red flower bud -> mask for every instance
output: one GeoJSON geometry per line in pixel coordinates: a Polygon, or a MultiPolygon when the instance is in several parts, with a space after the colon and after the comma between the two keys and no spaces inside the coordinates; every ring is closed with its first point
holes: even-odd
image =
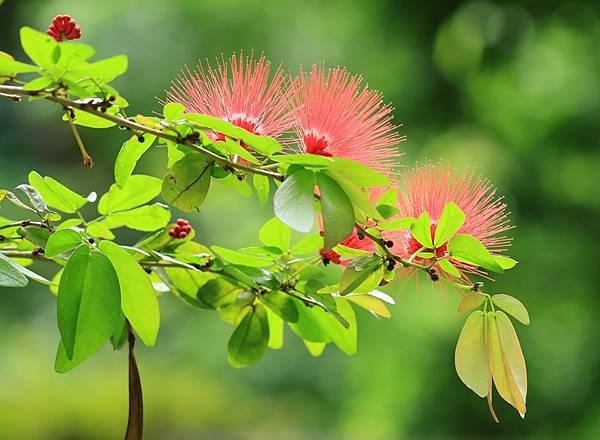
{"type": "Polygon", "coordinates": [[[77,39],[81,37],[81,32],[80,27],[69,15],[57,15],[52,21],[46,33],[58,42],[77,39]]]}
{"type": "Polygon", "coordinates": [[[187,220],[179,218],[176,222],[177,225],[181,227],[188,226],[189,224],[189,222],[187,220]]]}
{"type": "Polygon", "coordinates": [[[188,234],[187,232],[182,230],[181,232],[180,230],[177,237],[181,239],[181,238],[185,238],[188,234]]]}

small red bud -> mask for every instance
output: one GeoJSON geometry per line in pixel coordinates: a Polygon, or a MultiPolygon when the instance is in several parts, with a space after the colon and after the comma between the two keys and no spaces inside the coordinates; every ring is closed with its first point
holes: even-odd
{"type": "Polygon", "coordinates": [[[81,37],[81,32],[80,27],[69,15],[57,15],[52,21],[46,33],[58,42],[77,39],[81,37]]]}
{"type": "Polygon", "coordinates": [[[190,223],[187,220],[179,218],[176,222],[177,225],[181,227],[186,226],[190,223]]]}
{"type": "Polygon", "coordinates": [[[184,231],[180,231],[177,236],[177,237],[181,239],[181,238],[185,238],[188,234],[188,233],[184,231]]]}
{"type": "Polygon", "coordinates": [[[177,237],[177,234],[175,230],[173,229],[172,229],[169,231],[169,235],[174,238],[177,237]]]}

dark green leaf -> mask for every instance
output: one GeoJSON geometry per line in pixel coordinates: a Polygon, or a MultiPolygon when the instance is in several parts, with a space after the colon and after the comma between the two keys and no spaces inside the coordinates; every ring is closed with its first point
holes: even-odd
{"type": "Polygon", "coordinates": [[[383,264],[381,257],[373,255],[364,257],[365,263],[358,266],[348,266],[343,273],[339,285],[339,290],[341,295],[345,295],[355,291],[375,270],[383,264]]]}
{"type": "Polygon", "coordinates": [[[274,202],[274,212],[279,219],[294,229],[301,232],[309,232],[313,228],[315,216],[314,205],[314,175],[312,171],[308,170],[301,170],[287,177],[275,193],[274,202]]]}
{"type": "Polygon", "coordinates": [[[198,153],[193,153],[186,156],[174,164],[165,177],[162,186],[162,194],[165,200],[170,204],[184,211],[189,212],[197,210],[204,200],[209,190],[211,179],[211,169],[214,163],[205,156],[198,153]]]}
{"type": "Polygon", "coordinates": [[[287,322],[298,322],[298,311],[292,297],[282,292],[274,290],[260,297],[260,300],[271,310],[287,322]]]}
{"type": "Polygon", "coordinates": [[[87,245],[82,245],[74,252],[64,269],[60,282],[57,301],[58,325],[67,357],[71,360],[85,359],[96,351],[113,333],[120,316],[120,292],[118,279],[115,271],[109,259],[103,253],[90,249],[87,245]]]}
{"type": "Polygon", "coordinates": [[[260,304],[255,304],[246,315],[234,331],[228,343],[228,359],[230,364],[234,367],[239,368],[249,366],[258,362],[265,352],[269,338],[269,327],[266,309],[260,304]]]}
{"type": "Polygon", "coordinates": [[[350,200],[342,188],[332,179],[328,176],[322,173],[317,173],[317,184],[320,192],[321,208],[323,220],[324,238],[324,250],[329,251],[332,247],[346,239],[353,231],[355,219],[353,206],[350,200]]]}

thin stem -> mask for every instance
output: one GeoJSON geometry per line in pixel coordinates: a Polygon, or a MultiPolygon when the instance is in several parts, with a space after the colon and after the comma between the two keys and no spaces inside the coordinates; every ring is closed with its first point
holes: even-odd
{"type": "Polygon", "coordinates": [[[89,168],[93,166],[93,161],[91,157],[87,151],[84,145],[80,135],[75,125],[69,109],[65,109],[65,113],[70,127],[72,131],[80,150],[83,160],[84,166],[89,168]]]}
{"type": "Polygon", "coordinates": [[[38,222],[34,222],[27,220],[23,220],[25,221],[15,222],[11,223],[0,226],[0,230],[5,229],[7,229],[15,227],[20,227],[33,226],[38,227],[43,229],[47,229],[49,227],[45,224],[47,223],[38,222]]]}

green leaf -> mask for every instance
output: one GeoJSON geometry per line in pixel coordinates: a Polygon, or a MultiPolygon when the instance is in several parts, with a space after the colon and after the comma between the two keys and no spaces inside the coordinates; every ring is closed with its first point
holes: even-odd
{"type": "Polygon", "coordinates": [[[47,77],[40,77],[26,83],[23,87],[24,90],[33,91],[39,91],[43,90],[47,88],[55,82],[52,79],[47,77]]]}
{"type": "Polygon", "coordinates": [[[451,256],[456,259],[463,262],[474,265],[499,273],[504,273],[504,270],[498,264],[494,258],[480,241],[471,235],[461,234],[456,236],[449,241],[448,249],[451,256]]]}
{"type": "Polygon", "coordinates": [[[355,219],[353,206],[350,200],[342,188],[332,179],[328,176],[322,173],[317,173],[317,184],[319,189],[321,202],[321,209],[323,218],[324,240],[324,250],[328,251],[336,245],[348,237],[353,232],[355,219]]]}
{"type": "Polygon", "coordinates": [[[376,208],[379,213],[383,218],[388,219],[393,217],[399,213],[399,209],[393,206],[389,205],[378,205],[376,208]]]}
{"type": "Polygon", "coordinates": [[[508,313],[516,319],[525,325],[529,325],[530,321],[529,315],[524,305],[517,299],[511,296],[504,294],[498,294],[491,297],[493,304],[502,309],[508,313]]]}
{"type": "Polygon", "coordinates": [[[35,210],[36,212],[40,214],[48,211],[48,208],[41,195],[33,186],[24,184],[19,185],[15,188],[22,191],[26,195],[29,200],[31,205],[35,210]]]}
{"type": "Polygon", "coordinates": [[[115,238],[114,234],[107,226],[103,221],[98,221],[91,223],[87,226],[85,230],[88,235],[97,239],[102,239],[111,240],[115,238]]]}
{"type": "Polygon", "coordinates": [[[337,312],[347,323],[347,327],[344,327],[332,313],[327,312],[320,308],[314,307],[311,311],[314,315],[321,328],[328,333],[332,340],[341,351],[348,355],[354,355],[357,350],[357,326],[355,313],[348,301],[342,298],[335,298],[336,304],[337,312]]]}
{"type": "Polygon", "coordinates": [[[23,287],[28,284],[28,280],[19,270],[14,267],[14,263],[8,258],[4,254],[0,253],[0,286],[9,287],[23,287]]]}
{"type": "Polygon", "coordinates": [[[98,205],[98,212],[103,215],[114,212],[128,210],[139,206],[152,200],[160,193],[161,187],[161,180],[154,177],[143,175],[133,175],[127,181],[125,185],[121,188],[116,184],[111,185],[110,190],[100,198],[98,205]]]}
{"type": "Polygon", "coordinates": [[[155,345],[160,323],[159,305],[156,294],[149,276],[133,257],[125,250],[113,242],[107,241],[102,241],[99,246],[100,250],[107,256],[116,271],[121,291],[121,309],[135,331],[145,345],[150,346],[155,345]]]}
{"type": "Polygon", "coordinates": [[[186,119],[203,128],[207,128],[230,137],[241,140],[247,145],[251,147],[258,152],[267,156],[270,156],[282,149],[281,145],[275,140],[269,137],[256,135],[248,131],[228,122],[213,116],[191,113],[185,115],[186,119]]]}
{"type": "Polygon", "coordinates": [[[0,76],[8,75],[13,76],[17,74],[22,73],[36,72],[40,70],[39,67],[17,61],[14,60],[10,55],[0,51],[0,76]]]}
{"type": "Polygon", "coordinates": [[[309,154],[291,154],[287,155],[278,155],[273,157],[272,159],[277,162],[290,165],[295,164],[307,167],[322,168],[327,168],[334,164],[334,160],[325,156],[309,154]]]}
{"type": "Polygon", "coordinates": [[[403,217],[392,220],[388,222],[379,223],[378,228],[382,230],[403,230],[410,229],[412,225],[416,220],[415,218],[411,217],[403,217]]]}
{"type": "Polygon", "coordinates": [[[82,244],[82,238],[79,233],[71,229],[62,229],[50,235],[47,242],[45,250],[45,255],[48,257],[55,257],[67,251],[74,249],[82,244]]]}
{"type": "Polygon", "coordinates": [[[118,279],[110,260],[102,253],[91,249],[86,245],[82,245],[73,254],[65,267],[60,281],[57,305],[58,325],[67,357],[71,360],[84,359],[95,352],[113,333],[120,316],[120,291],[118,279]]]}
{"type": "Polygon", "coordinates": [[[457,311],[460,312],[467,312],[477,308],[481,306],[486,300],[486,296],[478,292],[473,292],[463,297],[459,303],[457,311]]]}
{"type": "Polygon", "coordinates": [[[175,163],[165,177],[162,186],[162,194],[165,200],[170,204],[184,211],[189,212],[197,210],[204,200],[209,190],[211,179],[211,169],[214,163],[205,156],[198,153],[191,153],[175,163]]]}
{"type": "Polygon", "coordinates": [[[182,118],[185,111],[185,107],[182,103],[168,102],[163,108],[163,115],[166,120],[171,121],[176,121],[182,118]]]}
{"type": "Polygon", "coordinates": [[[436,227],[435,233],[434,244],[436,247],[440,247],[456,234],[456,232],[463,226],[465,219],[465,214],[455,203],[450,202],[445,205],[436,227]]]}
{"type": "Polygon", "coordinates": [[[304,339],[304,344],[307,349],[312,356],[316,357],[320,356],[323,352],[327,344],[328,343],[320,343],[312,342],[305,340],[304,339]]]}
{"type": "Polygon", "coordinates": [[[365,262],[360,264],[360,266],[348,266],[343,273],[339,283],[339,291],[342,296],[355,291],[362,283],[366,281],[375,270],[382,265],[382,261],[381,257],[374,255],[363,257],[359,257],[365,262]]]}
{"type": "Polygon", "coordinates": [[[273,264],[273,260],[271,258],[267,258],[245,253],[233,250],[228,249],[218,246],[212,246],[212,250],[224,259],[230,263],[243,265],[251,267],[263,267],[268,266],[273,264]]]}
{"type": "Polygon", "coordinates": [[[260,304],[255,304],[244,317],[233,333],[228,344],[228,359],[230,364],[236,368],[246,367],[254,364],[260,360],[266,349],[269,338],[269,327],[266,309],[260,304]]]}
{"type": "Polygon", "coordinates": [[[284,320],[275,313],[269,309],[267,309],[267,313],[269,328],[269,336],[268,347],[274,350],[278,350],[283,347],[284,337],[284,320]]]}
{"type": "Polygon", "coordinates": [[[139,231],[152,232],[164,227],[169,223],[171,215],[170,211],[164,204],[156,203],[151,205],[147,205],[125,211],[121,211],[110,214],[102,221],[103,225],[110,229],[118,228],[124,226],[139,231]]]}
{"type": "MultiPolygon", "coordinates": [[[[337,174],[333,172],[327,171],[327,173],[344,191],[352,203],[355,209],[355,214],[362,213],[368,217],[375,220],[383,220],[381,213],[376,208],[369,199],[369,194],[367,189],[362,189],[355,184],[352,180],[342,175],[337,174]]],[[[355,216],[360,219],[359,215],[355,216]]]]}
{"type": "Polygon", "coordinates": [[[315,218],[314,201],[314,175],[312,171],[308,170],[301,170],[286,178],[282,184],[277,190],[274,197],[274,211],[277,217],[283,222],[299,232],[309,232],[313,227],[315,218]]]}
{"type": "MultiPolygon", "coordinates": [[[[83,111],[77,109],[73,109],[74,115],[73,122],[77,125],[92,128],[101,129],[113,127],[116,123],[96,115],[83,111]]],[[[116,107],[110,107],[106,113],[111,114],[116,114],[120,110],[116,107]]],[[[67,117],[65,114],[62,119],[65,121],[69,119],[67,117]]]]}
{"type": "Polygon", "coordinates": [[[442,270],[448,274],[457,278],[461,278],[461,274],[459,270],[448,260],[440,260],[439,259],[438,264],[442,270]]]}
{"type": "Polygon", "coordinates": [[[514,268],[518,263],[517,261],[508,257],[495,255],[493,256],[496,262],[502,269],[507,270],[514,268]]]}
{"type": "Polygon", "coordinates": [[[145,134],[141,143],[139,140],[139,136],[135,135],[131,137],[128,141],[124,142],[119,152],[116,160],[114,169],[115,181],[118,186],[122,188],[124,186],[131,175],[138,161],[141,157],[153,144],[156,138],[154,135],[145,134]]]}
{"type": "Polygon", "coordinates": [[[329,168],[330,171],[336,174],[344,177],[360,187],[373,187],[389,185],[390,180],[387,176],[364,165],[347,158],[335,157],[333,159],[334,163],[329,168]]]}
{"type": "Polygon", "coordinates": [[[28,178],[30,185],[37,189],[44,199],[45,203],[49,206],[65,213],[74,213],[87,203],[87,199],[76,193],[54,179],[48,176],[44,177],[33,171],[29,173],[28,178]]]}
{"type": "Polygon", "coordinates": [[[260,297],[260,300],[271,310],[287,322],[297,322],[299,317],[298,311],[292,297],[282,292],[274,290],[260,297]]]}
{"type": "Polygon", "coordinates": [[[307,236],[302,239],[297,243],[290,248],[289,252],[294,255],[299,255],[311,253],[315,252],[319,250],[323,247],[324,243],[323,238],[320,234],[312,234],[307,236]]]}
{"type": "Polygon", "coordinates": [[[253,174],[253,184],[258,196],[259,200],[261,204],[266,204],[268,200],[269,196],[270,188],[270,182],[268,177],[258,174],[253,174]]]}
{"type": "Polygon", "coordinates": [[[224,154],[226,156],[232,155],[236,155],[243,159],[244,159],[253,164],[259,164],[260,162],[245,148],[236,141],[230,138],[225,138],[225,141],[218,141],[214,143],[214,147],[224,154]]]}
{"type": "Polygon", "coordinates": [[[48,280],[40,275],[32,271],[12,260],[0,253],[0,260],[3,260],[26,277],[42,284],[50,286],[52,283],[48,280]]]}
{"type": "Polygon", "coordinates": [[[21,27],[20,34],[21,44],[24,51],[33,62],[37,65],[44,68],[49,68],[55,64],[53,58],[58,45],[54,39],[43,33],[28,27],[21,27]]]}
{"type": "Polygon", "coordinates": [[[488,358],[484,331],[486,318],[481,311],[474,311],[467,319],[459,337],[455,352],[455,365],[458,375],[463,383],[481,397],[487,397],[490,386],[490,375],[488,365],[488,358]]]}
{"type": "Polygon", "coordinates": [[[350,294],[345,297],[347,300],[352,302],[369,311],[374,315],[386,318],[391,318],[391,313],[385,303],[380,299],[374,296],[367,294],[350,294]]]}
{"type": "Polygon", "coordinates": [[[277,248],[284,252],[289,249],[292,232],[289,226],[280,221],[278,218],[274,217],[269,220],[263,225],[259,231],[259,241],[266,246],[276,247],[277,248]]]}
{"type": "Polygon", "coordinates": [[[310,342],[325,343],[331,341],[331,338],[327,332],[322,328],[313,311],[317,309],[317,307],[310,309],[300,302],[295,301],[297,305],[298,314],[298,318],[297,322],[289,324],[290,328],[300,337],[310,342]]]}
{"type": "Polygon", "coordinates": [[[411,225],[410,230],[412,235],[424,248],[431,249],[434,247],[432,239],[430,218],[428,212],[423,212],[417,220],[411,225]]]}
{"type": "Polygon", "coordinates": [[[234,173],[228,173],[225,177],[221,178],[214,178],[213,182],[224,186],[241,194],[246,197],[252,197],[253,193],[248,182],[245,178],[241,180],[234,173]]]}
{"type": "Polygon", "coordinates": [[[45,248],[50,235],[50,233],[47,228],[42,229],[35,226],[29,226],[17,229],[17,234],[22,237],[41,248],[45,248]]]}
{"type": "Polygon", "coordinates": [[[83,64],[71,70],[71,74],[77,77],[92,77],[101,83],[107,83],[126,72],[128,67],[128,58],[124,55],[118,55],[112,57],[88,64],[83,64]]]}

